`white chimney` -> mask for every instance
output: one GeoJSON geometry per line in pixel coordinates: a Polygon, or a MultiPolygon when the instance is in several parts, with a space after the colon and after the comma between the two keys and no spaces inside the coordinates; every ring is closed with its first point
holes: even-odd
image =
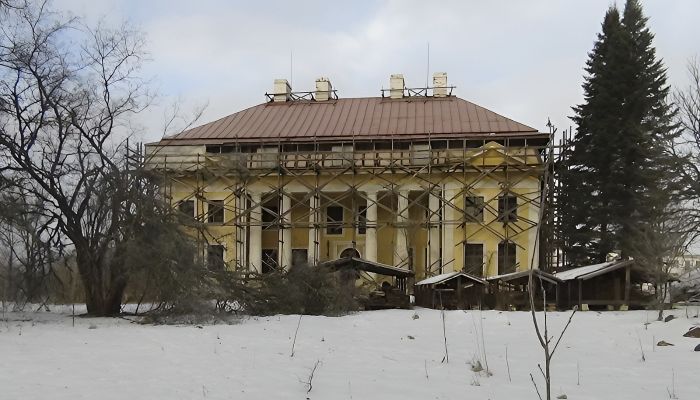
{"type": "Polygon", "coordinates": [[[404,78],[402,74],[392,74],[390,77],[390,98],[394,99],[398,99],[403,98],[405,85],[404,82],[404,78]]]}
{"type": "Polygon", "coordinates": [[[318,101],[326,101],[330,99],[332,91],[332,86],[330,80],[327,78],[322,77],[317,79],[315,83],[316,85],[315,100],[318,101]]]}
{"type": "Polygon", "coordinates": [[[285,102],[291,100],[291,93],[292,89],[289,83],[286,79],[275,79],[274,81],[273,94],[273,98],[274,102],[285,102]]]}
{"type": "Polygon", "coordinates": [[[437,72],[433,74],[433,97],[445,97],[448,95],[447,88],[447,73],[443,72],[437,72]]]}

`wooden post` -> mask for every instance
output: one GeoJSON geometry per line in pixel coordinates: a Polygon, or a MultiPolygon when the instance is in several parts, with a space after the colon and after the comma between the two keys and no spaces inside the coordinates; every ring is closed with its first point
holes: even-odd
{"type": "Polygon", "coordinates": [[[462,296],[463,296],[462,289],[462,276],[458,276],[456,280],[457,284],[457,307],[464,308],[464,302],[462,296]]]}
{"type": "Polygon", "coordinates": [[[624,299],[624,303],[628,308],[630,305],[630,297],[631,275],[631,265],[627,265],[625,268],[625,280],[624,299]]]}
{"type": "Polygon", "coordinates": [[[577,279],[578,281],[578,304],[579,310],[581,310],[582,304],[582,279],[577,279]]]}

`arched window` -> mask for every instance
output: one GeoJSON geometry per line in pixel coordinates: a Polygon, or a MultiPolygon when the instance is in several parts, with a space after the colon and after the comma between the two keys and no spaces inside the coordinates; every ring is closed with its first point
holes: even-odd
{"type": "Polygon", "coordinates": [[[504,240],[499,243],[498,248],[498,275],[514,272],[516,271],[516,245],[512,241],[504,240]]]}

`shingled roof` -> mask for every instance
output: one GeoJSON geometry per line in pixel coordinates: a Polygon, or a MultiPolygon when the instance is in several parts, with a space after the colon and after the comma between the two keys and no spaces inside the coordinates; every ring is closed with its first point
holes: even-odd
{"type": "Polygon", "coordinates": [[[159,143],[172,145],[183,144],[207,144],[237,142],[269,142],[288,141],[299,142],[347,139],[364,140],[380,139],[453,138],[506,136],[544,136],[537,130],[458,97],[451,96],[446,98],[418,97],[395,99],[378,97],[356,98],[345,98],[320,102],[299,100],[279,103],[271,102],[258,105],[164,139],[159,143]]]}

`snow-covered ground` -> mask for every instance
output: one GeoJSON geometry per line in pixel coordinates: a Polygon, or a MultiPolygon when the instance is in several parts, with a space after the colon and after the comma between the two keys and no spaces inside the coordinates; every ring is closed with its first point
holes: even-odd
{"type": "MultiPolygon", "coordinates": [[[[534,335],[530,314],[525,312],[471,311],[446,311],[445,321],[449,362],[441,362],[445,354],[440,311],[419,309],[363,312],[337,318],[304,316],[298,329],[293,358],[290,354],[299,316],[286,316],[244,319],[233,325],[177,326],[138,325],[123,319],[76,319],[74,328],[69,313],[6,313],[0,323],[0,399],[428,399],[537,399],[529,374],[543,387],[537,364],[542,362],[542,353],[534,335]],[[482,329],[488,366],[493,375],[472,372],[471,362],[483,358],[480,338],[482,329]],[[309,376],[316,363],[311,391],[307,393],[309,376]]],[[[665,399],[674,389],[677,399],[700,399],[700,352],[692,351],[700,340],[681,336],[692,326],[700,323],[694,307],[688,320],[685,310],[673,310],[677,318],[667,323],[654,321],[655,312],[578,312],[553,360],[553,395],[566,394],[569,399],[665,399]],[[661,339],[676,345],[664,347],[652,346],[661,339]]],[[[550,331],[557,333],[567,320],[569,313],[549,313],[550,331]]]]}

